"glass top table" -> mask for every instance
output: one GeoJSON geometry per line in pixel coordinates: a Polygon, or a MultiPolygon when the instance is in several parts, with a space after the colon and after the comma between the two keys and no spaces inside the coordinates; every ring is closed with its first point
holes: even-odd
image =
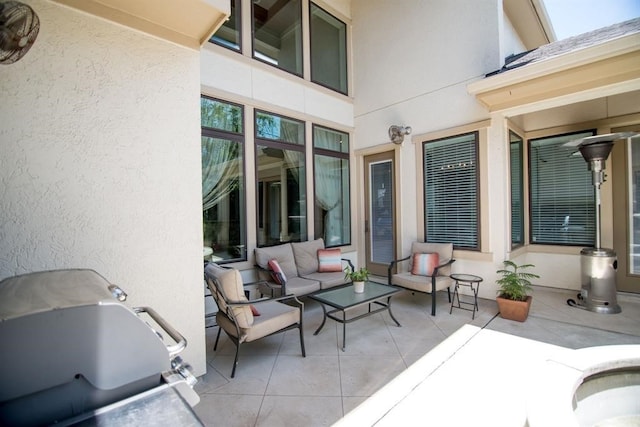
{"type": "Polygon", "coordinates": [[[319,291],[308,296],[321,303],[324,314],[322,323],[314,333],[315,336],[321,331],[325,324],[328,317],[343,325],[343,342],[342,349],[344,352],[346,345],[346,324],[382,311],[388,311],[390,316],[397,326],[401,326],[391,311],[391,297],[402,289],[397,287],[379,283],[367,281],[364,287],[364,292],[360,293],[356,293],[352,284],[319,291]],[[349,318],[345,317],[348,310],[364,305],[368,305],[368,312],[349,318]],[[325,306],[334,308],[328,311],[325,306]],[[335,313],[343,313],[340,317],[335,313]],[[373,310],[372,305],[378,306],[373,310]]]}

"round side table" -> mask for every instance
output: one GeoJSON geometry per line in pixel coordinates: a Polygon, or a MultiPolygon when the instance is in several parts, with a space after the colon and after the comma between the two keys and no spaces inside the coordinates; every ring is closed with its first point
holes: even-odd
{"type": "Polygon", "coordinates": [[[478,276],[470,274],[457,274],[455,273],[448,276],[455,281],[454,294],[451,302],[450,313],[451,315],[457,297],[458,303],[456,307],[463,310],[472,311],[472,319],[475,319],[475,313],[478,309],[478,304],[477,300],[480,283],[484,279],[478,276]],[[473,302],[460,301],[459,290],[460,285],[470,288],[473,294],[473,302]],[[472,306],[472,308],[461,307],[464,305],[472,306]]]}

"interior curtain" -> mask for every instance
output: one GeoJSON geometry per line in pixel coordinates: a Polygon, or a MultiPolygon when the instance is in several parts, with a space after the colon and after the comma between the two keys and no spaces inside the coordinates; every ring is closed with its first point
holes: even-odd
{"type": "MultiPolygon", "coordinates": [[[[342,237],[341,226],[341,214],[342,174],[341,159],[317,155],[315,157],[315,196],[317,204],[326,212],[324,219],[324,236],[325,242],[332,242],[332,236],[342,237]]],[[[324,138],[328,138],[330,135],[324,132],[319,132],[315,134],[316,144],[320,146],[329,146],[327,141],[320,141],[324,138]]]]}
{"type": "Polygon", "coordinates": [[[203,211],[204,211],[216,205],[232,191],[236,188],[237,184],[238,171],[237,150],[237,143],[228,140],[206,137],[202,137],[202,183],[203,211]]]}

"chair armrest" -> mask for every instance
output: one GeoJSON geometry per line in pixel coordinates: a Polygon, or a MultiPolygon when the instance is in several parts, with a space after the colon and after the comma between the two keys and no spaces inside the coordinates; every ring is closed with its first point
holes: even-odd
{"type": "MultiPolygon", "coordinates": [[[[265,284],[269,288],[273,291],[277,289],[282,289],[282,295],[287,295],[286,288],[286,281],[283,276],[279,272],[274,274],[277,274],[282,284],[276,283],[275,281],[271,281],[261,280],[255,283],[261,282],[265,284]]],[[[264,268],[257,264],[253,265],[257,270],[268,273],[271,276],[275,273],[271,269],[264,268]]]]}
{"type": "Polygon", "coordinates": [[[453,259],[451,259],[445,263],[437,266],[438,267],[435,267],[433,271],[432,276],[438,276],[439,269],[450,265],[454,263],[452,262],[455,262],[455,259],[451,258],[453,259]]]}
{"type": "Polygon", "coordinates": [[[341,258],[341,261],[343,261],[347,262],[351,270],[352,271],[356,270],[351,260],[346,258],[341,258]]]}
{"type": "Polygon", "coordinates": [[[391,261],[388,267],[388,284],[391,285],[392,271],[395,265],[400,262],[408,260],[411,257],[409,256],[408,256],[404,258],[391,261]]]}

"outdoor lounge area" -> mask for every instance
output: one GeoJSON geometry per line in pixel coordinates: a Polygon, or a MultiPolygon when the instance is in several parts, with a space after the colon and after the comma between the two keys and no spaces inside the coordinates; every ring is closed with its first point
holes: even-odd
{"type": "MultiPolygon", "coordinates": [[[[386,312],[352,323],[347,329],[349,344],[344,353],[340,347],[342,331],[340,325],[330,321],[316,337],[313,333],[322,320],[322,310],[317,302],[305,298],[305,332],[306,358],[301,358],[297,331],[291,331],[245,345],[235,378],[229,378],[235,347],[223,334],[217,353],[212,351],[217,328],[207,330],[207,374],[201,377],[195,388],[202,400],[194,409],[205,425],[248,426],[325,426],[334,424],[414,363],[428,353],[430,358],[439,357],[441,352],[429,352],[461,328],[466,325],[510,335],[508,339],[525,338],[530,346],[557,346],[572,349],[603,345],[640,344],[640,298],[629,294],[619,296],[622,314],[604,315],[569,307],[565,299],[576,296],[571,292],[535,286],[532,310],[527,321],[522,323],[502,319],[498,314],[495,300],[479,299],[479,311],[472,322],[469,311],[455,309],[438,311],[437,316],[431,316],[426,301],[431,296],[404,292],[393,297],[393,311],[402,326],[398,328],[386,312]]],[[[478,360],[492,360],[505,368],[505,372],[493,371],[488,365],[470,364],[448,366],[446,359],[434,372],[454,369],[458,373],[448,379],[446,389],[438,390],[435,399],[422,401],[420,411],[429,419],[414,419],[408,410],[401,425],[512,425],[514,413],[502,419],[493,413],[495,407],[514,390],[513,386],[503,386],[498,378],[505,376],[514,382],[520,370],[531,381],[531,368],[535,366],[523,345],[519,360],[502,360],[501,349],[489,347],[475,353],[478,360]],[[446,413],[451,405],[460,407],[463,413],[446,413]]],[[[370,420],[347,418],[342,421],[347,425],[371,425],[370,420]]],[[[527,388],[515,387],[518,403],[523,405],[527,388]]],[[[447,292],[438,292],[439,305],[447,307],[447,292]]]]}

